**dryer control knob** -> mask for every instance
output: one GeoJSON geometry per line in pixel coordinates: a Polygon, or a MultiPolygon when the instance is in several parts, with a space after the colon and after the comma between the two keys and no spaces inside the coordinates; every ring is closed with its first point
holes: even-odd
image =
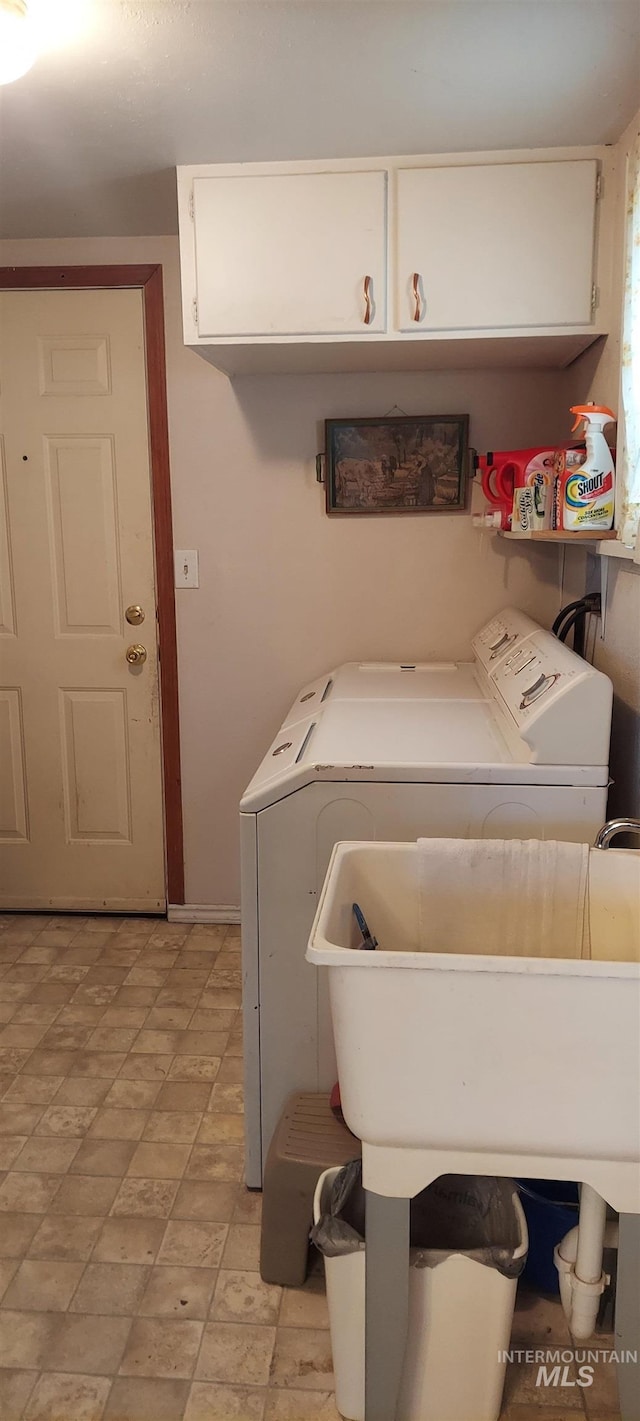
{"type": "Polygon", "coordinates": [[[557,679],[557,675],[550,675],[542,673],[539,677],[523,694],[520,704],[519,709],[523,710],[528,708],[532,703],[538,699],[554,684],[557,679]]]}

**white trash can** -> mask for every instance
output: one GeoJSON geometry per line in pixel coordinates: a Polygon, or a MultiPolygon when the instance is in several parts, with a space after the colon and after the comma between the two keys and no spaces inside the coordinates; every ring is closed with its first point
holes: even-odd
{"type": "MultiPolygon", "coordinates": [[[[509,1348],[518,1277],[511,1277],[463,1252],[414,1248],[410,1249],[409,1324],[399,1411],[405,1421],[497,1421],[501,1407],[506,1363],[499,1358],[509,1348]]],[[[337,1409],[348,1421],[364,1421],[365,1371],[365,1248],[324,1259],[337,1409]]],[[[314,1196],[314,1226],[327,1213],[333,1182],[342,1171],[336,1167],[321,1174],[314,1196]]],[[[515,1264],[526,1261],[528,1238],[525,1216],[514,1183],[512,1200],[518,1240],[512,1255],[515,1264]]]]}

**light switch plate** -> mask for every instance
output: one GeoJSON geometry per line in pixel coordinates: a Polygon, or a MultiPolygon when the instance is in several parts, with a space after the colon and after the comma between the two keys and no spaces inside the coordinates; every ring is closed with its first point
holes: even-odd
{"type": "Polygon", "coordinates": [[[174,571],[176,588],[199,588],[199,581],[198,550],[184,550],[174,549],[174,571]]]}

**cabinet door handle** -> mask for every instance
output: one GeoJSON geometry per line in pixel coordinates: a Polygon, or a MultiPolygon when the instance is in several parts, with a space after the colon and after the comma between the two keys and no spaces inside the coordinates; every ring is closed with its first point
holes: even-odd
{"type": "Polygon", "coordinates": [[[414,309],[413,320],[419,323],[422,313],[422,305],[420,293],[420,273],[414,272],[412,276],[412,291],[414,303],[414,309]]]}
{"type": "Polygon", "coordinates": [[[371,292],[372,284],[372,277],[367,274],[364,278],[363,289],[365,304],[365,310],[363,319],[365,325],[370,325],[372,318],[372,307],[373,305],[371,292]]]}

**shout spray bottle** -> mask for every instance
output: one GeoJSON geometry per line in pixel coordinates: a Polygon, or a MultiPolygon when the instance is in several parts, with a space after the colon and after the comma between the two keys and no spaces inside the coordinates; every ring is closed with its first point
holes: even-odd
{"type": "Polygon", "coordinates": [[[563,481],[562,518],[563,527],[568,530],[609,530],[613,527],[615,474],[613,458],[603,433],[605,426],[616,419],[614,413],[607,407],[590,403],[571,407],[571,412],[577,417],[572,432],[584,421],[585,428],[586,454],[580,466],[565,473],[563,481]]]}

